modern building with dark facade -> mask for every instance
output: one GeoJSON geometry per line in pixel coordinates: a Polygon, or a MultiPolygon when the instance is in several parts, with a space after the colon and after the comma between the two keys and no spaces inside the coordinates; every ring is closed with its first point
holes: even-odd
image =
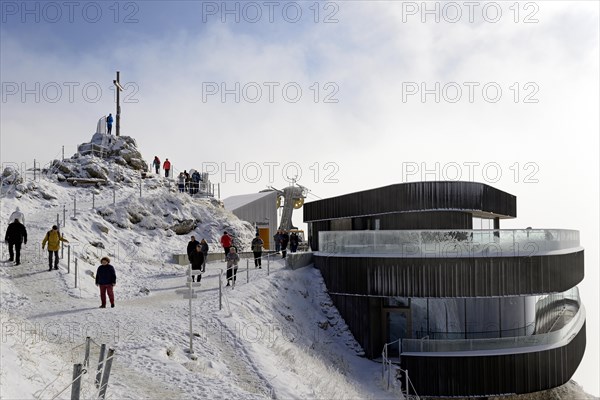
{"type": "Polygon", "coordinates": [[[380,358],[384,349],[409,373],[416,394],[423,396],[479,396],[530,393],[559,386],[569,381],[583,357],[586,342],[585,313],[576,285],[584,279],[584,250],[579,245],[579,231],[550,229],[532,229],[508,230],[500,229],[500,220],[517,217],[516,197],[485,184],[470,182],[417,182],[391,185],[304,204],[304,220],[307,224],[316,267],[321,271],[332,300],[369,358],[380,358]],[[490,229],[472,229],[485,222],[490,229]]]}

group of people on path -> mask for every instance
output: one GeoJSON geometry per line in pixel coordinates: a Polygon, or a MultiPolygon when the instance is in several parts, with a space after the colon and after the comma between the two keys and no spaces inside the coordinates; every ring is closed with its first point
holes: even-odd
{"type": "Polygon", "coordinates": [[[290,234],[283,229],[279,229],[273,237],[275,245],[275,249],[277,253],[282,252],[282,258],[286,258],[288,244],[289,244],[291,253],[295,253],[297,250],[300,242],[300,238],[295,231],[290,234]]]}
{"type": "Polygon", "coordinates": [[[235,285],[238,266],[240,258],[237,253],[237,249],[233,245],[233,238],[225,231],[220,240],[222,246],[224,250],[227,267],[226,276],[227,282],[226,286],[230,286],[233,281],[233,285],[235,285]]]}
{"type": "MultiPolygon", "coordinates": [[[[168,158],[166,158],[162,166],[162,167],[165,172],[165,177],[169,177],[170,172],[171,168],[171,163],[168,158]]],[[[155,156],[153,162],[152,161],[152,166],[155,170],[156,174],[159,174],[159,170],[161,166],[161,162],[158,156],[155,156]]]]}
{"type": "MultiPolygon", "coordinates": [[[[4,240],[8,243],[9,251],[9,262],[14,261],[16,266],[21,265],[21,246],[27,243],[27,231],[24,224],[25,218],[18,206],[9,218],[9,224],[6,231],[4,240]]],[[[116,283],[116,274],[114,268],[110,263],[109,257],[103,257],[95,275],[95,283],[100,288],[101,308],[106,308],[106,296],[107,294],[112,308],[115,306],[113,288],[116,283]]],[[[58,225],[53,225],[51,230],[46,233],[42,242],[42,250],[47,246],[48,252],[48,271],[58,270],[59,260],[59,252],[61,242],[70,242],[61,234],[58,225]]]]}
{"type": "MultiPolygon", "coordinates": [[[[191,173],[188,173],[186,169],[178,175],[178,188],[180,192],[187,192],[191,194],[194,194],[198,192],[200,187],[200,184],[203,180],[202,175],[199,171],[195,170],[190,170],[191,173]]],[[[170,176],[171,167],[171,163],[167,157],[162,165],[166,178],[170,176]]],[[[159,157],[155,156],[151,166],[155,169],[156,174],[159,174],[159,170],[161,166],[161,162],[159,157]]]]}
{"type": "MultiPolygon", "coordinates": [[[[199,243],[196,239],[195,236],[191,236],[191,239],[187,246],[187,254],[193,270],[199,270],[203,273],[205,270],[208,252],[209,248],[208,244],[204,238],[199,243]]],[[[201,282],[201,273],[198,277],[197,282],[201,282]]],[[[195,282],[195,277],[196,276],[192,275],[192,282],[195,282]]]]}
{"type": "Polygon", "coordinates": [[[178,186],[179,192],[187,192],[190,194],[194,194],[199,192],[200,186],[200,182],[202,181],[202,177],[200,173],[196,170],[190,170],[191,174],[185,170],[179,174],[178,179],[178,186]]]}

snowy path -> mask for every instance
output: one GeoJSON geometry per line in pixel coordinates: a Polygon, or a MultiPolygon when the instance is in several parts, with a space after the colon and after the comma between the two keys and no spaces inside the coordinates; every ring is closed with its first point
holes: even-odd
{"type": "Polygon", "coordinates": [[[204,340],[213,343],[206,347],[219,349],[212,356],[231,369],[222,381],[215,380],[210,363],[199,367],[189,360],[183,349],[188,348],[188,333],[178,327],[188,320],[188,301],[174,291],[186,288],[186,276],[170,274],[155,280],[156,286],[150,288],[150,295],[119,301],[119,285],[115,286],[116,309],[98,309],[99,299],[80,299],[66,296],[67,287],[66,280],[72,279],[61,265],[60,271],[47,271],[46,267],[34,266],[26,262],[22,266],[6,268],[7,274],[29,300],[21,306],[21,315],[46,332],[53,334],[52,340],[63,347],[64,354],[68,354],[73,346],[84,341],[88,334],[98,343],[112,343],[116,348],[118,356],[114,365],[112,385],[123,388],[135,394],[133,398],[147,397],[152,398],[162,391],[174,397],[173,387],[187,387],[177,398],[204,396],[215,391],[222,394],[224,399],[238,396],[240,388],[248,392],[247,398],[262,398],[271,392],[271,387],[242,349],[236,346],[236,339],[224,324],[217,329],[203,327],[201,322],[208,322],[206,317],[218,313],[218,270],[209,264],[200,288],[194,288],[200,296],[193,301],[194,331],[203,333],[194,340],[201,347],[204,340]],[[181,377],[173,377],[172,370],[174,361],[181,365],[181,377]],[[155,321],[158,313],[160,324],[148,324],[144,321],[155,321]],[[157,342],[171,343],[161,348],[156,346],[157,342]],[[40,305],[51,311],[39,312],[40,305]],[[126,383],[120,381],[127,376],[126,383]]]}

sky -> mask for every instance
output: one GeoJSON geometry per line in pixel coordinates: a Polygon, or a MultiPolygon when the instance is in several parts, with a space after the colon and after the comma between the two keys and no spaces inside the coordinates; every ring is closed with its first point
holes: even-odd
{"type": "MultiPolygon", "coordinates": [[[[335,1],[263,2],[138,1],[78,2],[70,6],[60,2],[1,1],[0,42],[0,163],[30,167],[34,159],[43,165],[58,157],[75,154],[77,145],[90,140],[99,118],[115,110],[113,82],[117,69],[122,75],[122,134],[133,136],[149,164],[154,155],[171,160],[176,172],[193,168],[211,173],[211,182],[219,184],[221,198],[289,185],[293,179],[310,190],[308,201],[396,183],[425,180],[459,180],[483,182],[517,196],[518,218],[503,222],[501,228],[558,228],[579,230],[586,253],[586,277],[580,288],[588,311],[588,351],[577,377],[589,392],[600,396],[599,382],[585,372],[599,370],[598,327],[599,159],[599,3],[590,1],[484,2],[335,1]]],[[[301,224],[301,212],[293,220],[301,224]]]]}

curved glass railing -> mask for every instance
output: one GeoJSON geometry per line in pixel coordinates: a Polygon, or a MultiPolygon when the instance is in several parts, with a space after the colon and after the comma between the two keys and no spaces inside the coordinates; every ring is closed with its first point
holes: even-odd
{"type": "Polygon", "coordinates": [[[576,287],[563,293],[551,295],[554,302],[559,298],[576,302],[579,306],[577,313],[560,328],[543,334],[485,339],[432,340],[428,338],[420,339],[401,339],[401,353],[430,353],[475,351],[493,353],[501,353],[507,349],[521,349],[522,352],[535,351],[530,348],[541,346],[540,350],[557,347],[568,343],[579,332],[585,321],[585,310],[580,300],[578,288],[576,287]]]}
{"type": "Polygon", "coordinates": [[[331,255],[388,255],[398,257],[415,257],[419,258],[434,257],[468,257],[529,256],[550,254],[580,247],[579,231],[573,230],[545,229],[519,229],[517,230],[405,230],[353,231],[329,231],[319,232],[319,252],[331,255]]]}

